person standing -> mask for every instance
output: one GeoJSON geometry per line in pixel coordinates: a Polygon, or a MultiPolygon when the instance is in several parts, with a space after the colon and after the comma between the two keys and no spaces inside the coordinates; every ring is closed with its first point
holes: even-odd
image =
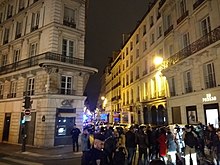
{"type": "Polygon", "coordinates": [[[89,150],[90,149],[90,145],[89,136],[88,128],[84,128],[83,131],[83,133],[81,135],[81,146],[82,152],[85,152],[89,150]]]}
{"type": "Polygon", "coordinates": [[[136,151],[136,145],[137,147],[135,140],[136,136],[134,131],[134,127],[132,125],[129,129],[129,131],[125,133],[125,145],[128,152],[128,159],[127,157],[128,161],[128,165],[132,165],[132,161],[136,151]]]}
{"type": "Polygon", "coordinates": [[[145,131],[147,129],[144,127],[140,126],[139,128],[139,132],[137,133],[136,140],[137,146],[138,144],[139,152],[138,161],[138,165],[147,164],[148,155],[147,152],[149,143],[148,138],[148,137],[145,131]],[[144,154],[144,162],[143,164],[142,157],[144,154]]]}
{"type": "Polygon", "coordinates": [[[193,131],[193,126],[186,125],[185,128],[185,132],[183,133],[183,137],[185,145],[185,165],[189,165],[194,164],[192,165],[197,165],[197,158],[196,149],[197,143],[198,141],[197,136],[193,131]]]}
{"type": "Polygon", "coordinates": [[[76,127],[76,123],[75,125],[74,123],[73,128],[71,131],[72,138],[73,152],[77,151],[78,153],[79,149],[78,139],[81,132],[79,128],[76,127]],[[76,146],[76,151],[75,149],[76,146]]]}
{"type": "Polygon", "coordinates": [[[108,162],[107,156],[104,150],[105,136],[103,134],[99,133],[95,134],[94,135],[94,142],[92,148],[90,150],[83,153],[81,161],[81,165],[109,165],[109,160],[108,162]]]}

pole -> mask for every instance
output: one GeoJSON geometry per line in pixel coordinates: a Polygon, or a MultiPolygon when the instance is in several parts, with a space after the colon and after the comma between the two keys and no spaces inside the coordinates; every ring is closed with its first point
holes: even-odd
{"type": "Polygon", "coordinates": [[[23,125],[22,123],[22,152],[25,152],[26,150],[26,137],[27,139],[26,130],[26,121],[23,125]]]}

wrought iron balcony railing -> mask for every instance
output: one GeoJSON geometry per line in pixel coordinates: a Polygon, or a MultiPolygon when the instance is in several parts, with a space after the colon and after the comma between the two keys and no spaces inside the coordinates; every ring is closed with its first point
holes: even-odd
{"type": "Polygon", "coordinates": [[[206,0],[197,0],[193,5],[193,10],[194,10],[204,2],[206,0]]]}
{"type": "Polygon", "coordinates": [[[82,59],[66,56],[64,56],[60,54],[49,52],[48,52],[28,58],[14,63],[3,66],[0,67],[0,75],[1,75],[12,72],[27,68],[39,65],[41,60],[48,60],[61,62],[71,64],[80,65],[84,65],[84,60],[82,59]]]}
{"type": "Polygon", "coordinates": [[[169,27],[164,33],[164,36],[167,36],[173,29],[173,25],[172,25],[170,26],[169,27]]]}
{"type": "Polygon", "coordinates": [[[219,26],[206,35],[205,35],[191,44],[186,47],[170,57],[166,60],[164,62],[164,68],[166,68],[173,65],[182,60],[199,51],[216,42],[220,40],[220,26],[219,26]]]}
{"type": "Polygon", "coordinates": [[[188,10],[184,12],[177,20],[177,25],[185,19],[188,15],[189,14],[188,10]]]}
{"type": "Polygon", "coordinates": [[[7,93],[7,98],[15,98],[16,97],[16,93],[9,93],[8,95],[7,93]]]}
{"type": "MultiPolygon", "coordinates": [[[[76,94],[76,90],[70,89],[63,89],[65,88],[61,89],[63,88],[59,89],[58,90],[57,94],[68,95],[75,95],[76,94]]],[[[55,91],[55,93],[56,93],[56,92],[55,91]]]]}

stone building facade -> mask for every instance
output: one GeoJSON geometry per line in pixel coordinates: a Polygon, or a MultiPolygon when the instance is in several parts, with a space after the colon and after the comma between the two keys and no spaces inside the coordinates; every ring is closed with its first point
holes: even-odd
{"type": "Polygon", "coordinates": [[[74,123],[82,129],[83,110],[85,97],[83,93],[90,74],[96,73],[97,69],[85,65],[84,59],[85,39],[85,16],[86,2],[82,0],[10,0],[12,1],[1,0],[0,5],[0,94],[0,141],[11,143],[21,143],[23,130],[27,135],[27,144],[38,146],[45,146],[49,147],[59,145],[71,144],[70,131],[74,123]],[[23,109],[24,96],[30,96],[33,102],[30,115],[24,115],[24,107],[23,109]],[[25,124],[21,123],[25,120],[25,124]]]}
{"type": "MultiPolygon", "coordinates": [[[[150,5],[148,10],[121,49],[119,53],[121,66],[121,72],[119,76],[121,80],[121,108],[119,113],[129,112],[130,115],[134,114],[134,122],[128,123],[143,123],[156,125],[175,124],[195,124],[199,122],[206,124],[210,123],[217,127],[219,126],[219,96],[220,85],[219,65],[220,61],[219,56],[219,47],[220,37],[219,29],[220,23],[219,19],[220,13],[220,0],[154,0],[150,5]]],[[[114,72],[108,72],[112,74],[112,83],[114,80],[114,72]]]]}

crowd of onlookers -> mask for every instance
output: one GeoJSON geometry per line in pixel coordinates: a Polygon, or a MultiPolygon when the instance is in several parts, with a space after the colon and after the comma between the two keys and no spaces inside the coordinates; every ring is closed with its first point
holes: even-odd
{"type": "Polygon", "coordinates": [[[155,164],[166,164],[170,165],[187,164],[191,165],[204,164],[215,164],[220,165],[220,129],[216,129],[211,125],[206,126],[200,123],[200,124],[192,126],[193,125],[187,125],[183,126],[175,125],[174,127],[170,126],[155,127],[143,125],[138,126],[132,125],[127,129],[120,127],[115,127],[109,125],[95,132],[88,127],[84,127],[82,134],[80,135],[81,141],[81,146],[83,154],[82,159],[82,165],[141,165],[157,163],[155,164]]]}

